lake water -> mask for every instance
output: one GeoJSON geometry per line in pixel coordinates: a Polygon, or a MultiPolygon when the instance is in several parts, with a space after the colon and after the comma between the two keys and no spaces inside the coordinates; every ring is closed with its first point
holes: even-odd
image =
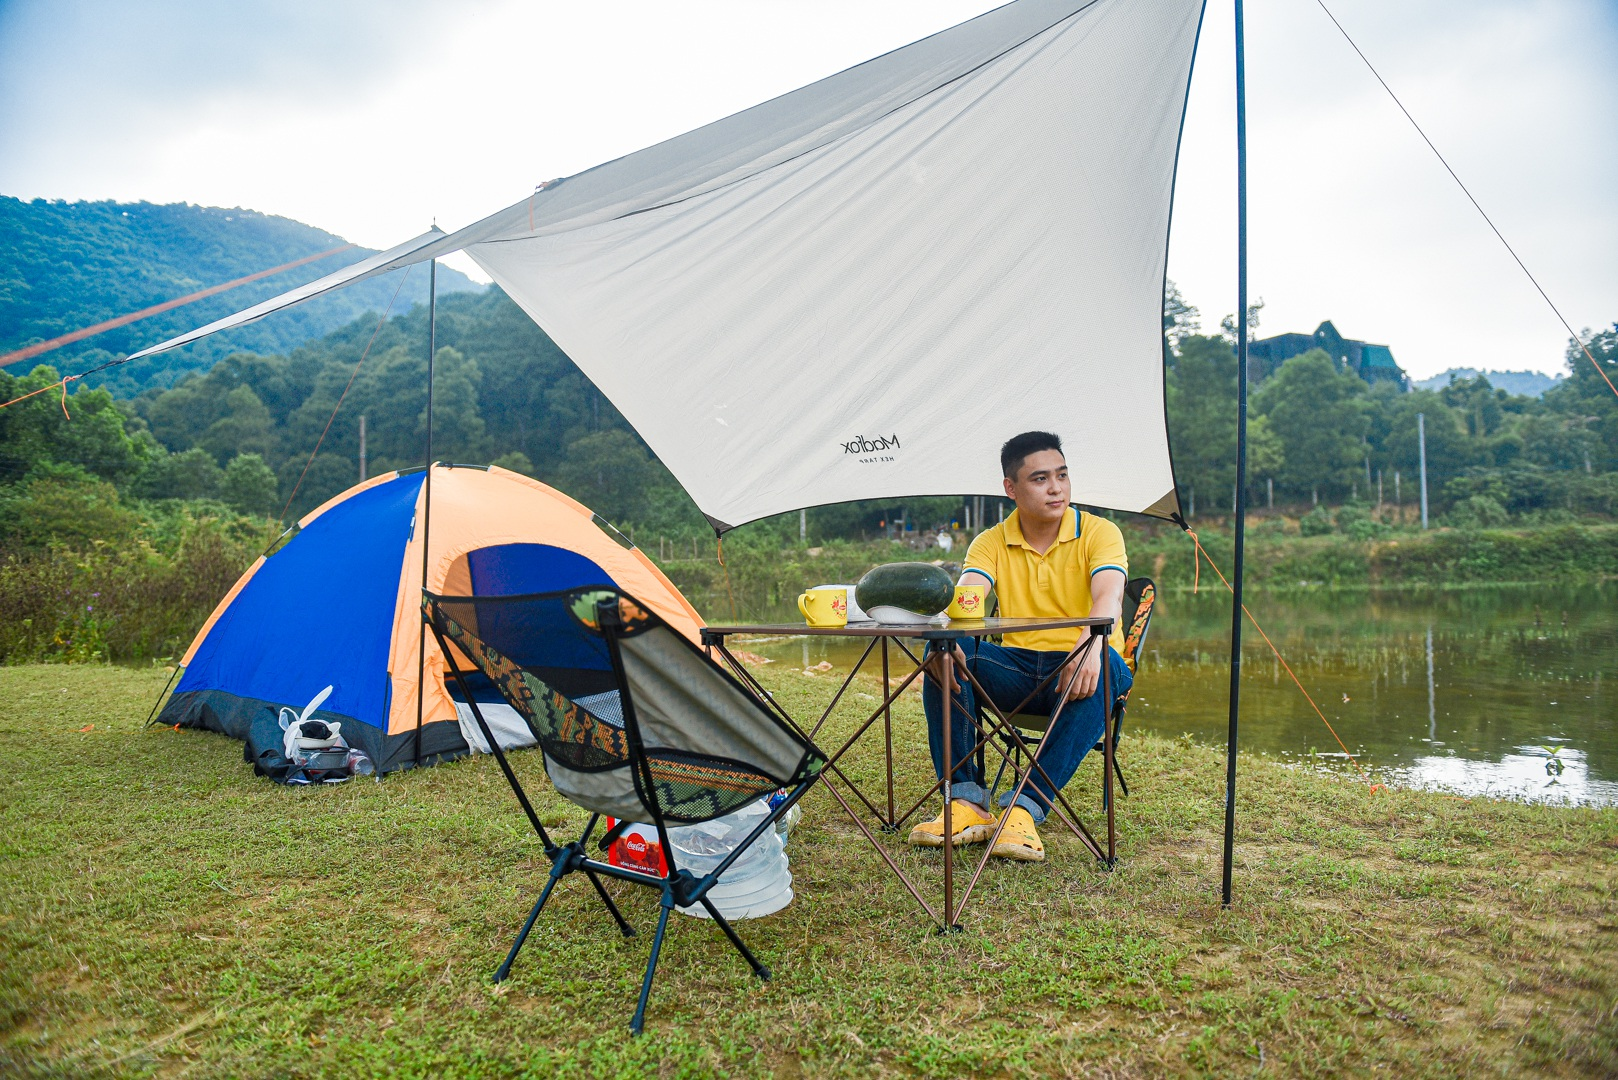
{"type": "MultiPolygon", "coordinates": [[[[1377,780],[1389,783],[1561,803],[1618,803],[1618,590],[1612,587],[1475,589],[1427,592],[1324,591],[1253,595],[1248,605],[1348,748],[1377,780]]],[[[1229,595],[1205,589],[1198,595],[1175,593],[1160,597],[1124,727],[1223,745],[1227,723],[1229,595]]],[[[1241,748],[1318,767],[1352,769],[1334,738],[1250,625],[1245,633],[1241,748]]],[[[810,664],[828,660],[844,671],[864,646],[844,639],[796,638],[746,646],[783,661],[810,664]]]]}

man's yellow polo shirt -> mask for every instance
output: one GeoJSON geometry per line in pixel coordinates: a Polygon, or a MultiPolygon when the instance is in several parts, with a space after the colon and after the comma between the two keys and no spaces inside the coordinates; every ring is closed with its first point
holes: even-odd
{"type": "MultiPolygon", "coordinates": [[[[1109,520],[1069,507],[1062,520],[1058,541],[1043,555],[1026,545],[1016,512],[972,541],[962,571],[975,570],[991,578],[999,601],[998,614],[1005,617],[1088,617],[1092,605],[1091,576],[1102,569],[1118,569],[1128,576],[1128,564],[1121,530],[1109,520]]],[[[1079,628],[1006,634],[1004,645],[1031,650],[1068,652],[1078,640],[1079,628]]],[[[1110,642],[1115,649],[1123,648],[1123,626],[1115,626],[1110,642]]]]}

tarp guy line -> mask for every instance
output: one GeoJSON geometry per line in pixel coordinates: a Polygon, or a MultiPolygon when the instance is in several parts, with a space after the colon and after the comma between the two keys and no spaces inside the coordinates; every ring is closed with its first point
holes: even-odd
{"type": "MultiPolygon", "coordinates": [[[[1258,632],[1317,716],[1327,728],[1348,759],[1360,773],[1363,778],[1366,774],[1356,755],[1349,751],[1346,745],[1330,723],[1324,716],[1323,712],[1296,675],[1282,654],[1244,602],[1240,609],[1258,632]]],[[[1206,559],[1210,567],[1229,591],[1234,594],[1234,588],[1200,543],[1195,530],[1185,529],[1195,546],[1194,562],[1199,570],[1201,559],[1206,559]]],[[[1194,580],[1193,594],[1198,591],[1194,580]]]]}
{"type": "Polygon", "coordinates": [[[278,524],[283,522],[304,479],[349,391],[388,317],[412,267],[406,267],[387,306],[382,314],[334,407],[330,416],[284,506],[277,520],[278,524]]]}
{"type": "Polygon", "coordinates": [[[1458,175],[1346,30],[1322,0],[1315,1],[1359,57],[1464,193],[1562,324],[1573,341],[1577,344],[1614,395],[1618,397],[1618,389],[1593,355],[1587,345],[1573,329],[1560,310],[1458,175]]]}
{"type": "Polygon", "coordinates": [[[19,362],[75,342],[209,297],[238,287],[351,249],[355,246],[350,243],[319,253],[304,257],[170,300],[1,355],[0,368],[19,362]]]}

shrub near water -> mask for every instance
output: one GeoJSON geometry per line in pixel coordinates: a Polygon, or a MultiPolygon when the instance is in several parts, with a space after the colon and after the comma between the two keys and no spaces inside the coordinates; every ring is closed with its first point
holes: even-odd
{"type": "Polygon", "coordinates": [[[110,485],[95,480],[54,477],[36,479],[5,491],[0,506],[0,662],[53,661],[125,661],[175,655],[183,650],[215,605],[275,534],[273,522],[242,516],[219,504],[170,502],[123,505],[110,485]]]}
{"type": "MultiPolygon", "coordinates": [[[[1287,535],[1274,518],[1254,522],[1249,528],[1246,567],[1249,586],[1281,590],[1307,585],[1350,587],[1445,587],[1464,585],[1608,580],[1618,575],[1618,525],[1598,523],[1505,528],[1435,528],[1428,531],[1389,528],[1346,507],[1338,513],[1339,532],[1309,536],[1302,527],[1318,510],[1299,520],[1300,535],[1287,535]]],[[[1194,545],[1176,529],[1143,527],[1127,521],[1123,523],[1133,572],[1149,574],[1164,588],[1190,587],[1194,581],[1194,545]]],[[[1230,574],[1233,560],[1232,540],[1226,524],[1198,526],[1199,539],[1216,564],[1230,574]]],[[[1223,589],[1204,564],[1200,586],[1223,589]]]]}

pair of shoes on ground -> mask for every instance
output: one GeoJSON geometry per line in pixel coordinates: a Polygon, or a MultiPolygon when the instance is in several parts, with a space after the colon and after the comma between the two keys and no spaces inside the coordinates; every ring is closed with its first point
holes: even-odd
{"type": "MultiPolygon", "coordinates": [[[[1012,806],[1005,813],[1006,823],[991,851],[991,855],[1025,861],[1042,861],[1045,857],[1044,847],[1030,813],[1022,806],[1012,806]]],[[[994,834],[998,820],[978,805],[962,799],[954,799],[952,807],[952,829],[951,842],[953,846],[988,842],[994,834]]],[[[909,836],[910,845],[942,848],[944,832],[943,816],[941,812],[938,818],[915,826],[909,836]]]]}

